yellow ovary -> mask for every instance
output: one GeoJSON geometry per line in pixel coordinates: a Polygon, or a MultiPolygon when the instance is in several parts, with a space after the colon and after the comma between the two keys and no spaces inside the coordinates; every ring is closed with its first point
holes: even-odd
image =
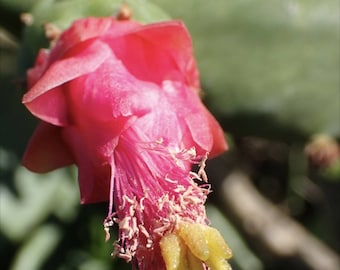
{"type": "Polygon", "coordinates": [[[186,252],[187,256],[186,256],[188,263],[188,270],[192,270],[190,269],[197,270],[204,270],[202,262],[199,258],[195,257],[193,253],[187,247],[186,252]]]}
{"type": "Polygon", "coordinates": [[[161,239],[160,243],[161,251],[166,267],[167,270],[183,270],[196,269],[194,268],[188,267],[188,263],[186,257],[186,248],[184,244],[180,238],[175,234],[168,234],[161,239]]]}
{"type": "Polygon", "coordinates": [[[219,231],[214,228],[206,226],[205,234],[205,238],[207,241],[210,251],[211,254],[209,258],[206,262],[206,263],[211,269],[222,270],[227,269],[231,269],[231,268],[226,260],[226,259],[230,259],[232,256],[232,251],[227,245],[219,232],[219,231]]]}
{"type": "Polygon", "coordinates": [[[181,238],[182,238],[193,254],[201,260],[204,261],[208,259],[210,254],[209,248],[206,240],[204,236],[205,225],[199,224],[181,223],[178,229],[178,233],[181,238]]]}
{"type": "Polygon", "coordinates": [[[178,237],[174,234],[168,234],[161,239],[160,243],[161,253],[166,266],[166,270],[177,270],[179,266],[180,263],[181,251],[180,243],[178,237]]]}
{"type": "Polygon", "coordinates": [[[227,260],[231,258],[232,254],[231,250],[225,242],[220,233],[215,229],[206,225],[186,223],[180,223],[177,230],[170,234],[165,235],[160,242],[161,251],[167,270],[204,270],[203,263],[212,270],[232,270],[227,260]]]}

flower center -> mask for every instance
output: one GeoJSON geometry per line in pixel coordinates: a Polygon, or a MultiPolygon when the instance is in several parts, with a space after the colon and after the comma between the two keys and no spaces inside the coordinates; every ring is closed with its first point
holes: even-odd
{"type": "Polygon", "coordinates": [[[195,149],[183,150],[170,146],[162,140],[152,143],[130,143],[136,141],[147,141],[135,138],[138,134],[131,132],[121,137],[120,142],[115,151],[114,175],[112,194],[114,198],[115,212],[110,212],[104,224],[105,230],[109,232],[109,227],[116,223],[119,229],[118,241],[115,242],[115,249],[113,253],[129,262],[134,258],[144,266],[153,264],[160,259],[160,265],[164,265],[159,246],[159,242],[166,234],[176,231],[179,223],[190,223],[207,224],[207,219],[204,205],[207,195],[210,191],[210,186],[205,183],[200,186],[193,179],[206,180],[202,170],[197,173],[191,172],[191,164],[197,160],[195,149]]]}

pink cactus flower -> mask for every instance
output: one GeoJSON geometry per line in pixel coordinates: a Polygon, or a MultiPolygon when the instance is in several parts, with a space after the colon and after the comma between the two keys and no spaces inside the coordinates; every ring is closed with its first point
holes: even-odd
{"type": "Polygon", "coordinates": [[[23,158],[23,165],[34,172],[45,172],[72,164],[78,165],[81,203],[109,202],[108,215],[103,224],[109,239],[109,227],[116,222],[119,231],[113,254],[133,263],[134,267],[140,269],[230,269],[227,261],[232,255],[218,231],[208,226],[204,204],[210,189],[204,171],[204,160],[225,151],[227,147],[222,129],[199,99],[199,80],[190,37],[182,21],[172,21],[142,25],[131,20],[119,21],[112,17],[102,18],[87,18],[76,21],[60,35],[50,50],[41,50],[34,66],[28,72],[29,91],[23,96],[23,102],[30,112],[42,120],[30,141],[23,158]],[[191,171],[193,162],[201,166],[197,174],[191,171]]]}

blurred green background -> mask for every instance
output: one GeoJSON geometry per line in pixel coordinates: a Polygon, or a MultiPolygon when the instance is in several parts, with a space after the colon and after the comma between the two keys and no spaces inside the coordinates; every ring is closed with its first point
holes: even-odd
{"type": "MultiPolygon", "coordinates": [[[[213,1],[199,0],[156,0],[152,1],[130,0],[125,2],[131,7],[134,19],[145,23],[174,18],[183,20],[191,33],[200,70],[204,102],[224,127],[231,151],[218,159],[210,162],[210,179],[215,191],[209,200],[208,215],[214,226],[218,227],[234,251],[233,267],[240,270],[314,269],[304,263],[295,263],[298,258],[280,257],[264,247],[258,248],[254,243],[254,239],[235,218],[234,210],[223,205],[223,193],[219,192],[224,178],[233,170],[241,171],[248,176],[255,190],[292,221],[301,224],[307,233],[325,245],[333,255],[340,251],[340,168],[339,148],[340,128],[340,14],[339,0],[217,0],[213,1]]],[[[76,168],[72,167],[41,175],[33,174],[20,166],[21,156],[37,122],[21,104],[21,98],[25,90],[25,70],[32,65],[38,48],[49,46],[43,34],[42,23],[51,22],[62,28],[66,27],[76,18],[87,16],[106,16],[116,13],[123,1],[111,0],[0,0],[0,226],[1,269],[85,269],[131,269],[122,260],[111,260],[112,245],[104,242],[102,222],[106,214],[106,204],[79,206],[76,168]],[[26,28],[20,19],[20,14],[27,12],[33,15],[34,23],[26,28]]]]}

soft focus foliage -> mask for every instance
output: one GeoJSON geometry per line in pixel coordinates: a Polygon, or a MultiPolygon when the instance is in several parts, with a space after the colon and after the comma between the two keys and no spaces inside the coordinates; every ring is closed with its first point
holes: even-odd
{"type": "MultiPolygon", "coordinates": [[[[144,22],[158,21],[172,17],[184,20],[192,36],[201,75],[205,101],[228,133],[232,150],[225,158],[229,165],[244,169],[253,177],[255,186],[268,198],[304,225],[308,230],[335,250],[340,251],[339,186],[339,161],[329,168],[314,167],[308,170],[304,147],[315,133],[327,134],[338,142],[340,134],[339,52],[339,4],[337,0],[288,0],[245,0],[215,1],[193,0],[156,0],[152,1],[128,0],[135,18],[144,22]]],[[[122,1],[114,0],[0,0],[0,200],[0,237],[1,269],[130,269],[123,261],[110,259],[111,245],[105,242],[101,222],[106,213],[106,205],[95,205],[80,207],[74,168],[65,169],[42,175],[31,174],[20,166],[21,155],[37,123],[20,103],[25,90],[23,76],[27,68],[31,66],[39,48],[48,46],[48,42],[43,36],[42,23],[47,21],[65,27],[76,18],[88,15],[106,16],[116,12],[122,1]],[[18,18],[21,12],[30,12],[35,16],[34,24],[25,28],[18,18]]],[[[208,216],[235,252],[232,263],[234,269],[261,269],[276,270],[284,266],[283,261],[277,262],[261,257],[224,215],[214,207],[208,208],[208,216]]]]}

